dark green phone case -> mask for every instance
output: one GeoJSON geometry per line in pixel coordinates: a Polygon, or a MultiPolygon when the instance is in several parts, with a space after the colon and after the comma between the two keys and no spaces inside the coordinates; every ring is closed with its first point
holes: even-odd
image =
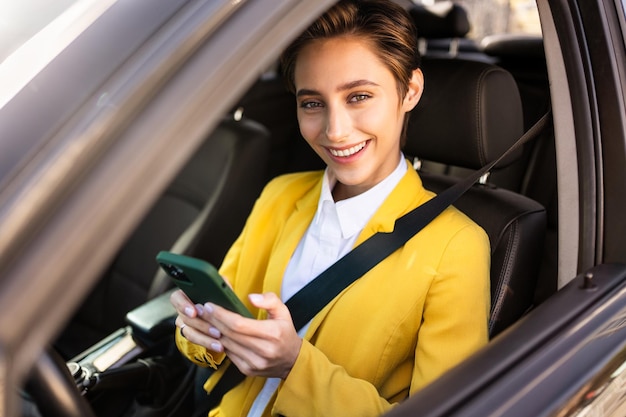
{"type": "Polygon", "coordinates": [[[229,310],[240,314],[245,317],[254,318],[251,313],[223,279],[219,274],[216,268],[209,263],[200,259],[172,253],[166,251],[162,251],[157,254],[156,261],[161,267],[170,277],[177,286],[189,297],[192,302],[202,304],[209,302],[219,305],[229,310]]]}

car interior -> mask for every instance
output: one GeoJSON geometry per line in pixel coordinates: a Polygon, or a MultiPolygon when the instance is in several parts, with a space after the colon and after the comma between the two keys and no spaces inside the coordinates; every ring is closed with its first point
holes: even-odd
{"type": "MultiPolygon", "coordinates": [[[[181,362],[173,345],[174,311],[167,298],[173,285],[153,260],[160,249],[201,258],[219,266],[230,244],[235,240],[264,184],[275,176],[290,172],[321,169],[325,166],[299,135],[294,97],[285,89],[278,67],[269,68],[245,94],[185,166],[129,238],[53,346],[64,361],[77,365],[73,376],[90,380],[90,402],[99,404],[99,415],[106,415],[122,401],[136,402],[138,397],[119,399],[113,405],[105,393],[134,386],[155,391],[140,405],[165,408],[164,400],[155,400],[162,391],[169,390],[168,398],[185,395],[168,385],[192,380],[201,391],[203,372],[181,362]],[[165,367],[174,374],[163,377],[165,367]]],[[[466,9],[452,3],[445,14],[411,3],[410,12],[418,27],[425,79],[424,96],[410,116],[405,156],[413,162],[428,189],[440,192],[500,155],[551,108],[542,36],[516,35],[491,35],[478,42],[466,37],[472,25],[466,9]]],[[[555,147],[552,129],[548,127],[516,153],[487,174],[454,204],[485,229],[491,242],[491,286],[492,303],[489,327],[491,337],[497,336],[557,290],[557,208],[555,147]]]]}

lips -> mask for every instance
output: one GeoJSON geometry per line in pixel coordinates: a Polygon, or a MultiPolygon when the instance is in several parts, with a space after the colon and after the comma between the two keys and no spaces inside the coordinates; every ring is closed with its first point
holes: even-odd
{"type": "Polygon", "coordinates": [[[368,141],[363,141],[365,142],[360,143],[349,148],[342,149],[338,149],[328,148],[330,153],[334,156],[337,157],[349,157],[357,153],[363,149],[366,145],[368,141]]]}

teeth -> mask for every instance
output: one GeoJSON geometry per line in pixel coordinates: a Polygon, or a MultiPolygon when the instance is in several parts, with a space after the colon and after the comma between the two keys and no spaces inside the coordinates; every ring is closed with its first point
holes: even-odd
{"type": "Polygon", "coordinates": [[[334,156],[339,157],[347,157],[352,155],[358,152],[365,147],[366,143],[367,142],[363,142],[359,144],[347,149],[340,150],[330,149],[330,153],[334,156]]]}

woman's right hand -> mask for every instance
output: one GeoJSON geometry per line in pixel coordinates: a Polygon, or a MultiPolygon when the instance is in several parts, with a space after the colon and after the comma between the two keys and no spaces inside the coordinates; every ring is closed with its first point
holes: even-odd
{"type": "Polygon", "coordinates": [[[219,340],[221,336],[220,332],[209,322],[203,318],[203,306],[199,304],[194,305],[184,292],[179,289],[172,293],[170,297],[170,301],[178,313],[176,320],[176,326],[180,328],[183,337],[193,343],[204,347],[211,350],[218,351],[222,349],[219,340]]]}

